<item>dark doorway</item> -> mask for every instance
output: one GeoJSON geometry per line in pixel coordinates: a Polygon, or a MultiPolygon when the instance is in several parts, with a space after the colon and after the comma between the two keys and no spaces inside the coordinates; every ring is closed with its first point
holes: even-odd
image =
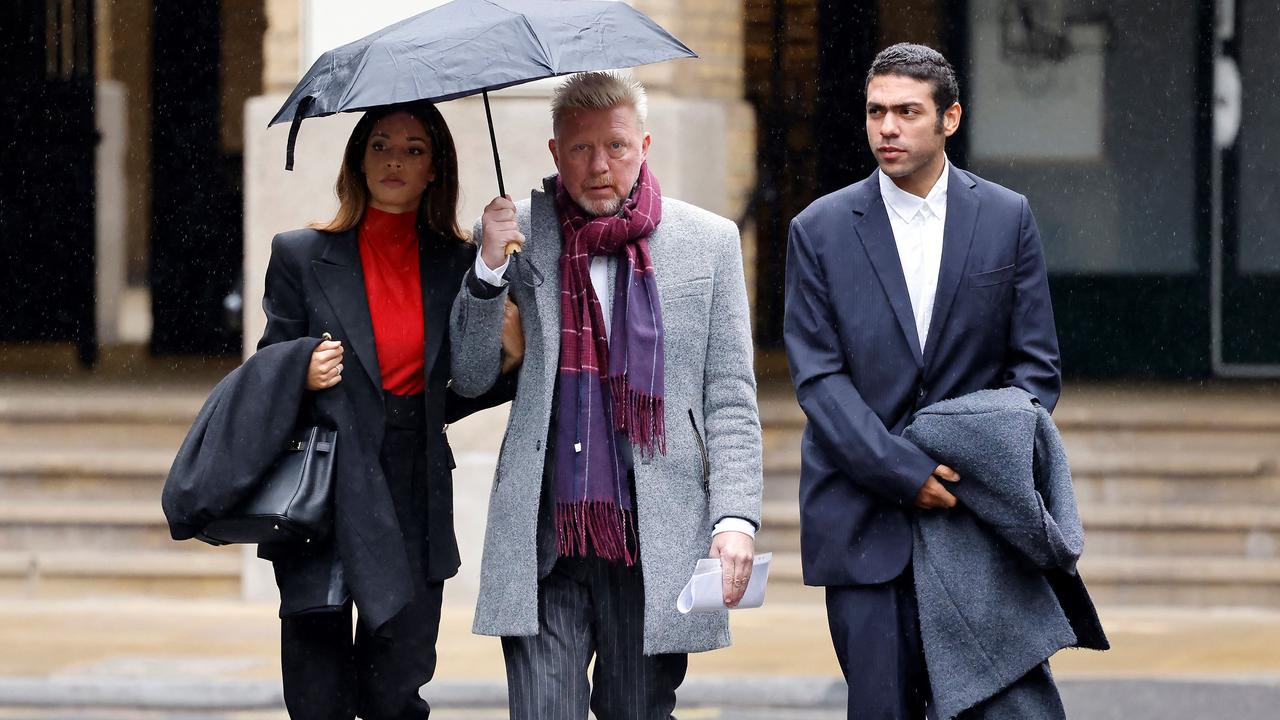
{"type": "Polygon", "coordinates": [[[756,108],[758,173],[757,187],[746,212],[757,231],[757,254],[755,339],[758,347],[768,350],[781,348],[784,281],[787,238],[790,220],[816,198],[863,178],[874,169],[874,162],[866,148],[863,120],[863,77],[877,49],[879,3],[871,0],[752,0],[746,4],[747,98],[756,108]]]}
{"type": "Polygon", "coordinates": [[[1215,265],[1216,369],[1222,374],[1235,376],[1280,377],[1280,324],[1273,319],[1280,304],[1280,146],[1274,141],[1280,117],[1280,80],[1275,69],[1280,60],[1280,46],[1274,41],[1280,31],[1280,10],[1273,1],[1241,0],[1228,6],[1234,13],[1220,13],[1216,35],[1220,43],[1217,59],[1223,86],[1218,89],[1219,111],[1216,142],[1221,149],[1219,187],[1222,225],[1215,265]]]}
{"type": "Polygon", "coordinates": [[[75,342],[81,361],[92,365],[97,356],[94,304],[95,272],[95,160],[93,0],[18,0],[9,10],[0,55],[7,87],[0,95],[0,135],[4,140],[0,157],[0,279],[0,341],[75,342]]]}
{"type": "Polygon", "coordinates": [[[153,320],[151,347],[155,354],[226,354],[240,351],[240,333],[226,299],[237,289],[242,265],[243,214],[239,158],[226,158],[221,147],[220,0],[154,0],[154,54],[152,84],[150,279],[153,320]]]}

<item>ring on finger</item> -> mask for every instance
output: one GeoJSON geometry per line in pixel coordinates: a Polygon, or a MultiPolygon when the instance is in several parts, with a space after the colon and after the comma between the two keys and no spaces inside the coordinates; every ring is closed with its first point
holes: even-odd
{"type": "Polygon", "coordinates": [[[336,367],[336,373],[340,376],[342,372],[344,368],[344,367],[342,363],[339,363],[336,367]]]}

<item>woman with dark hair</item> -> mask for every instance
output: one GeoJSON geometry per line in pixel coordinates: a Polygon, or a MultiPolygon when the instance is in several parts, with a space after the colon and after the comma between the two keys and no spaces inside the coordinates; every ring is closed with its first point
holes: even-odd
{"type": "MultiPolygon", "coordinates": [[[[376,457],[387,488],[370,488],[370,496],[389,497],[399,535],[394,555],[406,558],[412,589],[395,615],[375,628],[362,610],[353,630],[351,598],[385,598],[368,580],[399,560],[375,554],[364,563],[383,567],[344,567],[343,558],[369,558],[367,550],[342,547],[343,538],[309,545],[261,545],[259,555],[273,561],[282,599],[282,670],[285,700],[291,717],[304,720],[361,717],[367,720],[426,718],[431,710],[418,691],[434,674],[443,582],[457,572],[459,558],[452,523],[452,457],[444,431],[447,422],[510,398],[510,388],[472,402],[449,392],[448,321],[451,305],[476,251],[457,226],[458,174],[455,146],[442,116],[431,103],[419,102],[371,110],[358,122],[346,146],[335,190],[341,204],[331,223],[280,234],[273,240],[263,302],[268,324],[257,348],[305,337],[322,338],[309,358],[305,388],[316,393],[340,393],[355,418],[352,431],[340,427],[337,454],[365,445],[376,457]]],[[[521,352],[517,341],[509,337],[505,349],[509,366],[521,352]]],[[[353,536],[362,541],[369,528],[356,528],[353,536]]]]}

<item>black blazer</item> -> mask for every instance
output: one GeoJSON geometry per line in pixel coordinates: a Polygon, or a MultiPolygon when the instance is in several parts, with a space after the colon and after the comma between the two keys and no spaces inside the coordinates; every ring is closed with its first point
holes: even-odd
{"type": "Polygon", "coordinates": [[[940,273],[929,334],[922,354],[905,280],[876,172],[866,179],[815,201],[791,223],[787,263],[784,335],[796,395],[808,419],[802,442],[800,506],[804,581],[811,585],[849,585],[885,582],[899,575],[912,555],[911,514],[916,493],[939,463],[900,435],[918,408],[983,389],[1021,387],[1052,411],[1060,391],[1060,359],[1040,237],[1025,197],[951,166],[940,273]]]}
{"type": "MultiPolygon", "coordinates": [[[[344,343],[344,379],[333,388],[318,392],[318,397],[340,392],[355,421],[365,453],[375,465],[384,430],[384,407],[381,380],[356,231],[337,233],[305,229],[279,234],[273,239],[263,301],[268,323],[257,348],[301,337],[319,338],[325,332],[344,343]]],[[[429,498],[427,580],[442,580],[455,575],[460,563],[454,531],[451,469],[455,466],[445,432],[446,425],[477,410],[503,403],[514,395],[514,377],[480,398],[464,399],[449,390],[450,362],[448,323],[452,302],[475,258],[475,246],[458,242],[444,246],[425,242],[420,245],[420,266],[425,328],[424,359],[429,498]]],[[[326,582],[331,577],[329,563],[314,561],[326,548],[300,548],[296,546],[260,546],[259,555],[276,562],[276,573],[284,595],[291,586],[326,582]],[[304,583],[296,575],[309,575],[304,583]]],[[[339,430],[339,453],[352,446],[339,430]]],[[[354,568],[343,568],[349,576],[354,568]]]]}

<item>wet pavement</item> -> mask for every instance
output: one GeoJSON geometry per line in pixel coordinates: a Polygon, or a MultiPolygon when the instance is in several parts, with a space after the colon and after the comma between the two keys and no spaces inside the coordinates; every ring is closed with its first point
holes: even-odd
{"type": "MultiPolygon", "coordinates": [[[[165,602],[141,599],[102,601],[0,601],[0,709],[0,720],[282,720],[277,656],[278,622],[270,605],[211,601],[165,602]]],[[[1115,648],[1111,652],[1063,651],[1052,661],[1071,717],[1089,720],[1191,720],[1195,718],[1280,718],[1280,612],[1261,610],[1192,610],[1165,608],[1103,608],[1102,617],[1115,648]]],[[[843,687],[830,645],[821,605],[779,604],[733,614],[734,647],[692,656],[689,677],[681,692],[680,719],[824,720],[843,717],[843,687]]],[[[470,634],[470,609],[451,607],[445,610],[440,643],[440,672],[425,693],[436,707],[433,718],[505,719],[502,655],[497,640],[470,634]]]]}
{"type": "MultiPolygon", "coordinates": [[[[1200,720],[1224,718],[1261,720],[1280,716],[1280,685],[1273,679],[1246,678],[1231,681],[1157,680],[1067,680],[1060,683],[1068,716],[1074,720],[1200,720]]],[[[14,708],[0,710],[0,720],[288,720],[284,711],[211,712],[125,709],[64,709],[14,708]]],[[[679,720],[844,720],[844,707],[803,708],[767,707],[719,707],[681,707],[676,714],[679,720]]],[[[431,714],[435,720],[507,720],[505,707],[455,707],[437,706],[431,714]]]]}

